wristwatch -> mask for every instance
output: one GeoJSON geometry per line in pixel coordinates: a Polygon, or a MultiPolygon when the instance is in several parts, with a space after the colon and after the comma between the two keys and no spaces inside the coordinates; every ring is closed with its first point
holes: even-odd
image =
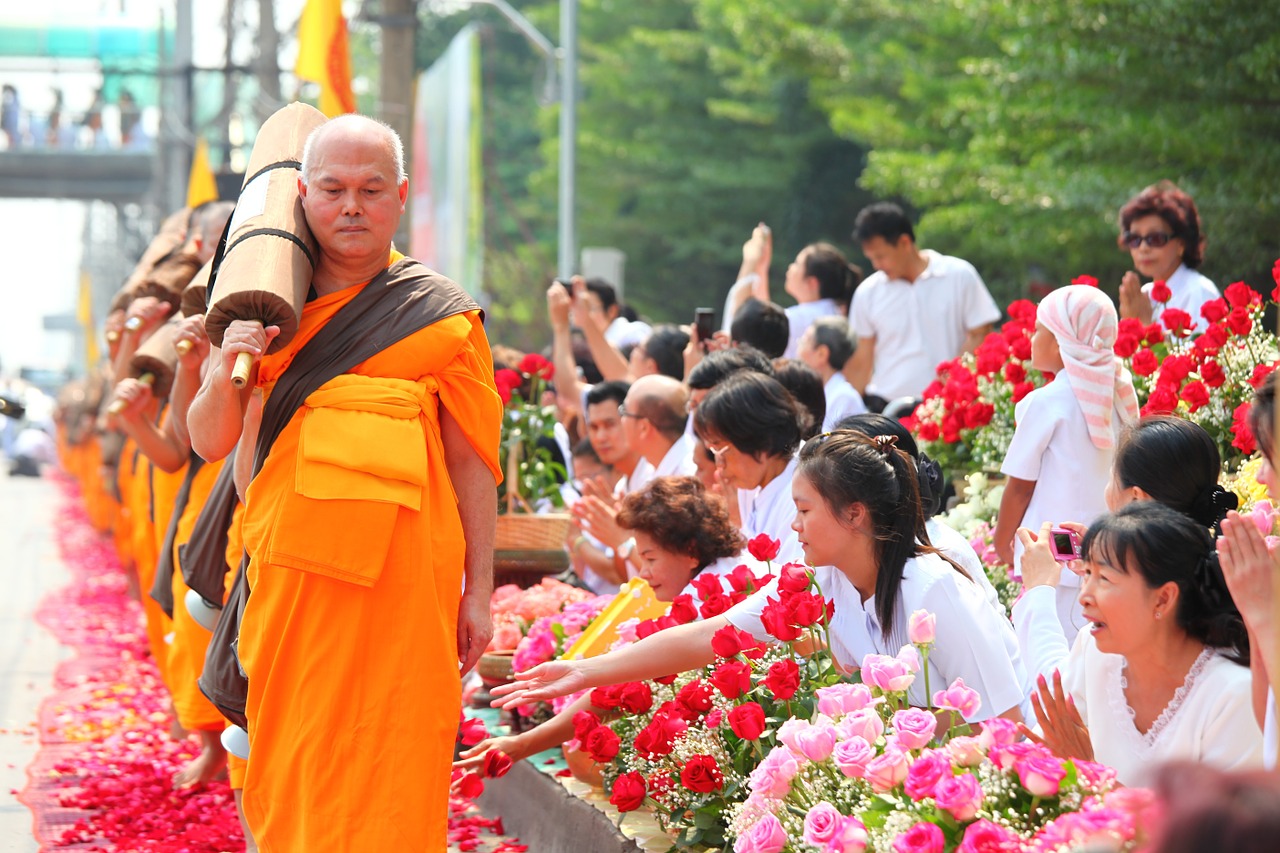
{"type": "Polygon", "coordinates": [[[616,551],[617,555],[624,560],[629,560],[635,552],[636,546],[636,540],[632,536],[619,545],[616,551]]]}

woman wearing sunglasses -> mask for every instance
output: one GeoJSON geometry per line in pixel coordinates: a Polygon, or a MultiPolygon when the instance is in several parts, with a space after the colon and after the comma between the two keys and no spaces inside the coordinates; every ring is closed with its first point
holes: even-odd
{"type": "Polygon", "coordinates": [[[1187,312],[1200,329],[1205,328],[1200,311],[1202,304],[1220,297],[1219,291],[1213,282],[1196,271],[1202,261],[1205,243],[1198,212],[1191,197],[1168,180],[1143,189],[1120,210],[1118,245],[1130,253],[1137,271],[1129,271],[1123,277],[1120,289],[1120,318],[1137,318],[1145,324],[1159,321],[1165,308],[1176,308],[1187,312]],[[1164,282],[1169,292],[1154,291],[1156,282],[1164,282]],[[1142,284],[1142,278],[1150,279],[1147,284],[1142,284]]]}

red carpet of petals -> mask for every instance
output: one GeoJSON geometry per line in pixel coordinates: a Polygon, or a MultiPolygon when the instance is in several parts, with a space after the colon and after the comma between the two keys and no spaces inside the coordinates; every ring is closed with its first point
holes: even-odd
{"type": "MultiPolygon", "coordinates": [[[[71,585],[45,598],[35,617],[73,652],[56,670],[53,694],[42,703],[39,722],[41,749],[28,771],[29,783],[19,798],[33,811],[35,836],[43,851],[114,851],[120,853],[237,853],[246,849],[227,782],[177,791],[170,780],[198,752],[195,740],[174,741],[169,734],[168,696],[148,651],[140,605],[128,595],[128,578],[110,541],[92,529],[74,482],[60,477],[61,501],[55,527],[59,552],[72,578],[71,585]]],[[[471,802],[455,798],[450,805],[450,850],[490,853],[520,853],[528,848],[504,836],[501,820],[482,817],[471,802]]]]}

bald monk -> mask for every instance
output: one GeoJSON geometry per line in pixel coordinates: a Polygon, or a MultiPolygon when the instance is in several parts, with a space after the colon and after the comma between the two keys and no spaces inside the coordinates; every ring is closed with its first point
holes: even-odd
{"type": "MultiPolygon", "coordinates": [[[[299,188],[307,221],[319,246],[313,277],[314,299],[307,304],[298,333],[288,346],[258,362],[253,382],[265,393],[259,468],[246,488],[243,527],[251,594],[243,614],[237,651],[248,680],[249,757],[243,797],[248,824],[263,852],[441,850],[447,847],[447,795],[460,696],[460,672],[472,668],[492,634],[489,616],[501,408],[480,312],[451,282],[398,255],[390,245],[408,197],[401,144],[392,130],[370,119],[351,115],[330,120],[307,139],[299,188]],[[435,314],[432,303],[463,307],[389,345],[312,393],[272,440],[273,394],[287,395],[290,363],[308,359],[308,340],[325,335],[343,307],[407,291],[427,294],[402,310],[435,314]]],[[[250,389],[236,390],[229,380],[237,353],[262,357],[278,328],[233,321],[188,418],[193,445],[204,458],[219,458],[260,425],[240,420],[250,406],[250,389]]]]}

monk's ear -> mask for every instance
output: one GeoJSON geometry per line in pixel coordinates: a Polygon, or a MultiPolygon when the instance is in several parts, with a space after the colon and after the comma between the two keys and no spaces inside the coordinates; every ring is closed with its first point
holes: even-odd
{"type": "Polygon", "coordinates": [[[402,213],[404,210],[407,199],[408,185],[408,180],[406,179],[400,183],[398,192],[402,213]]]}
{"type": "Polygon", "coordinates": [[[305,201],[307,194],[307,185],[302,178],[300,174],[297,180],[298,190],[300,198],[305,201]]]}

